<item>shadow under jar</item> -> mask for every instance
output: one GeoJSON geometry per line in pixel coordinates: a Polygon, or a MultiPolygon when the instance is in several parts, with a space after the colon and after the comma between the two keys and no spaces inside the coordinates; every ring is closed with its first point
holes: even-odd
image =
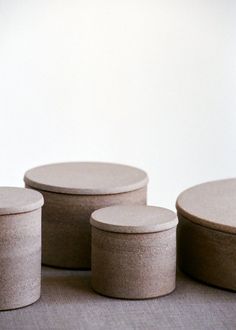
{"type": "Polygon", "coordinates": [[[39,191],[43,194],[45,202],[43,210],[42,225],[43,241],[42,248],[43,252],[42,256],[44,265],[75,269],[90,269],[91,265],[91,231],[89,221],[91,213],[100,208],[116,204],[135,204],[146,205],[146,200],[148,179],[147,174],[143,171],[134,167],[124,165],[108,163],[84,162],[72,162],[70,163],[61,163],[46,165],[34,168],[26,172],[24,179],[26,186],[39,191]]]}
{"type": "Polygon", "coordinates": [[[91,216],[92,234],[92,286],[95,291],[104,295],[117,298],[130,299],[144,299],[157,297],[168,294],[175,289],[176,275],[176,226],[178,221],[175,213],[167,209],[150,206],[126,206],[112,206],[95,211],[91,216]]]}
{"type": "Polygon", "coordinates": [[[0,310],[6,310],[20,308],[32,304],[40,298],[41,284],[41,207],[43,204],[43,196],[39,193],[29,189],[9,187],[0,187],[0,280],[0,310]]]}
{"type": "Polygon", "coordinates": [[[236,259],[235,255],[236,247],[236,179],[222,180],[204,183],[188,189],[179,195],[176,203],[176,207],[178,212],[179,224],[177,234],[177,240],[178,262],[180,269],[191,276],[208,284],[236,291],[236,259]]]}

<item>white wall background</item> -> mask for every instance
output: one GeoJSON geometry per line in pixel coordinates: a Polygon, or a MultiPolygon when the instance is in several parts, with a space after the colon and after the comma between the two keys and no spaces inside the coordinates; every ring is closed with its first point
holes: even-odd
{"type": "Polygon", "coordinates": [[[173,208],[177,195],[186,187],[208,180],[236,176],[236,2],[224,0],[135,0],[39,0],[0,0],[0,185],[23,185],[22,177],[25,171],[31,167],[46,163],[71,160],[93,160],[119,162],[138,166],[146,170],[150,176],[149,203],[173,208]]]}

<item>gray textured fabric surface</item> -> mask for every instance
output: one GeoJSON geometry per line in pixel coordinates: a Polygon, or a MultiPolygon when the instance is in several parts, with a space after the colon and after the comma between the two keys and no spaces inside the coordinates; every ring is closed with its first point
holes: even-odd
{"type": "Polygon", "coordinates": [[[217,289],[194,281],[179,272],[177,279],[177,288],[173,293],[167,296],[155,299],[139,301],[133,301],[114,299],[101,296],[92,291],[90,287],[90,272],[62,270],[43,267],[42,296],[40,300],[31,306],[17,310],[0,312],[0,330],[7,330],[29,330],[43,330],[106,329],[184,329],[192,330],[211,329],[217,330],[228,329],[236,330],[236,293],[217,289]]]}

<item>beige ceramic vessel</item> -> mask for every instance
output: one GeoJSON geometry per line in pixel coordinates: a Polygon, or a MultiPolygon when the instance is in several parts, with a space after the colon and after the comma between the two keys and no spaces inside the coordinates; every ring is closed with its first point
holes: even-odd
{"type": "Polygon", "coordinates": [[[236,246],[236,179],[223,180],[205,183],[191,188],[185,191],[178,197],[176,205],[179,219],[178,234],[178,264],[183,271],[195,278],[212,285],[232,290],[236,290],[236,260],[235,256],[236,246]]]}
{"type": "Polygon", "coordinates": [[[8,187],[0,187],[0,280],[0,310],[5,310],[23,307],[33,303],[40,298],[41,276],[41,207],[43,204],[43,196],[37,192],[29,189],[8,187]]]}
{"type": "Polygon", "coordinates": [[[148,206],[141,206],[123,205],[121,206],[112,206],[95,211],[91,216],[92,234],[92,285],[95,291],[104,295],[117,298],[132,299],[143,299],[156,297],[168,294],[175,289],[176,267],[176,233],[177,217],[175,213],[166,209],[148,206]]]}
{"type": "Polygon", "coordinates": [[[146,205],[147,184],[148,182],[147,174],[143,171],[133,167],[122,165],[106,163],[80,162],[63,163],[41,166],[28,171],[24,178],[26,186],[39,191],[43,194],[45,202],[43,210],[43,264],[65,268],[86,269],[91,267],[91,237],[89,219],[92,212],[100,208],[116,204],[137,204],[146,205]]]}

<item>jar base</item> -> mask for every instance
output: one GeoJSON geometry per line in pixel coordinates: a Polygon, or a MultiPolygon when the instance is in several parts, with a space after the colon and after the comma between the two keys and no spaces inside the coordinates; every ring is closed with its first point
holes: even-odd
{"type": "Polygon", "coordinates": [[[41,296],[40,294],[40,296],[31,302],[27,303],[26,304],[14,307],[9,307],[3,308],[2,309],[0,305],[0,312],[4,312],[16,310],[20,309],[25,308],[34,304],[38,301],[40,300],[41,296]]]}
{"type": "Polygon", "coordinates": [[[145,297],[129,297],[119,296],[111,295],[103,293],[98,290],[97,290],[93,287],[92,286],[93,291],[97,293],[102,296],[114,299],[129,300],[145,300],[161,298],[162,297],[167,296],[172,293],[176,290],[176,284],[173,288],[165,293],[158,295],[149,296],[145,297]]]}

